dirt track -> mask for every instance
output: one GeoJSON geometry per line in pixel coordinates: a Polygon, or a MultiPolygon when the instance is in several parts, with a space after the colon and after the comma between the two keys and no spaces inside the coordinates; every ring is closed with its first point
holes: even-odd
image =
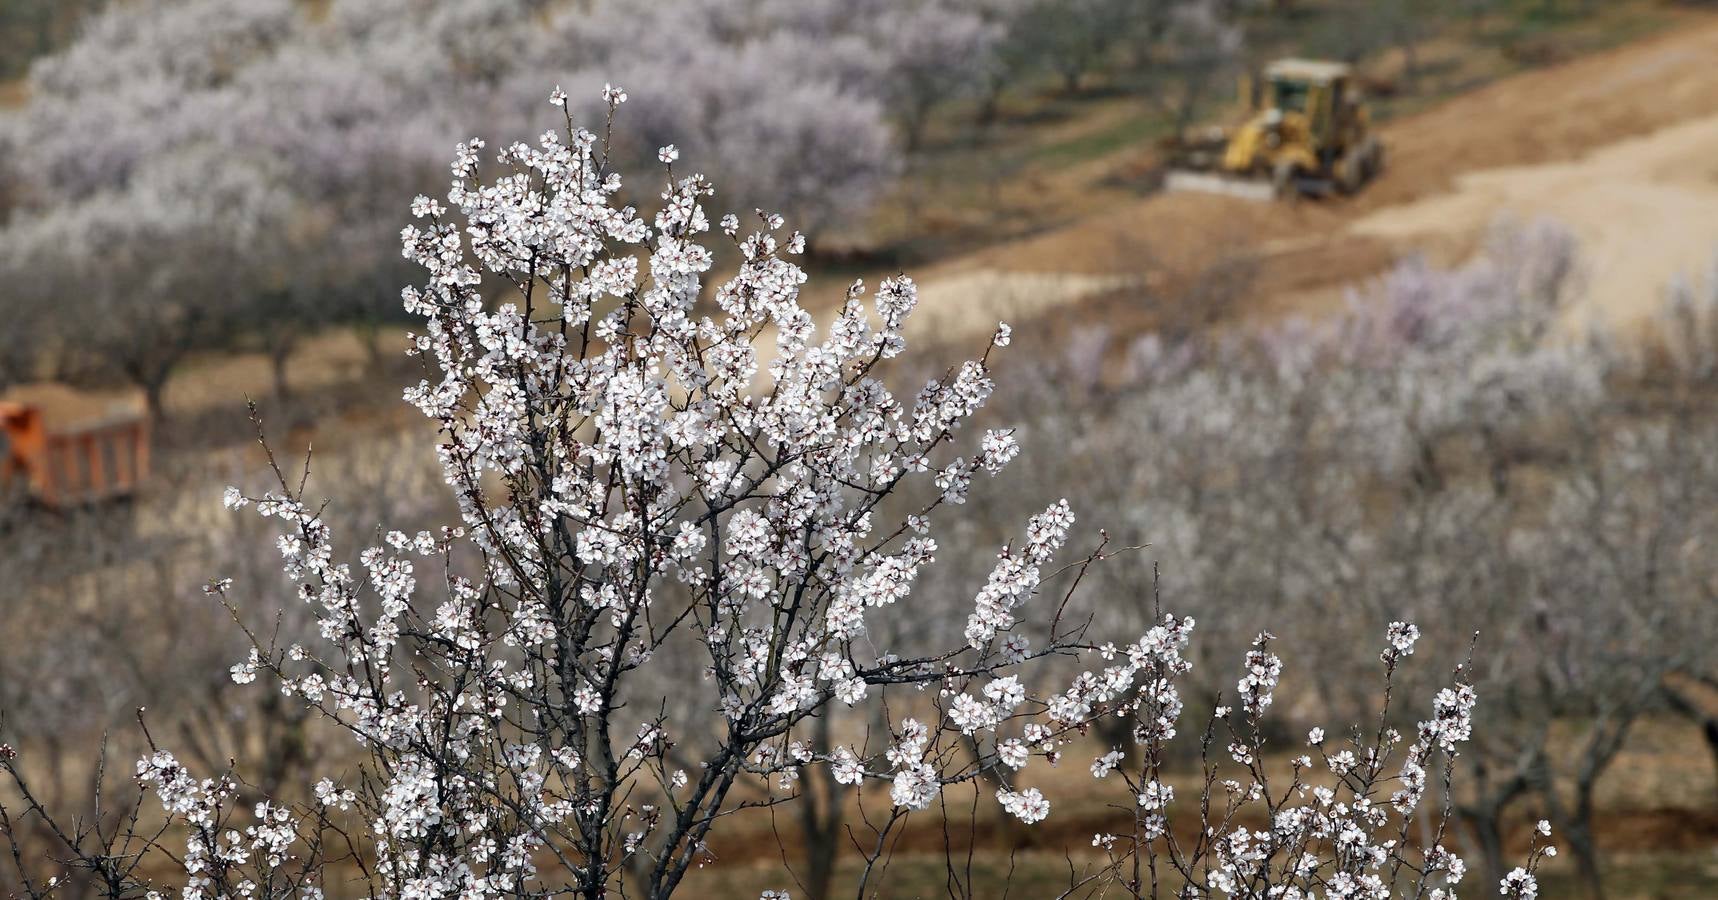
{"type": "Polygon", "coordinates": [[[1710,116],[1606,146],[1586,158],[1565,163],[1485,170],[1461,176],[1452,192],[1401,206],[1385,208],[1352,224],[1350,232],[1410,243],[1424,236],[1483,229],[1500,211],[1559,220],[1575,230],[1585,251],[1587,309],[1600,321],[1626,322],[1652,310],[1663,285],[1678,275],[1703,275],[1718,253],[1718,116],[1710,116]]]}
{"type": "MultiPolygon", "coordinates": [[[[1258,316],[1319,312],[1338,303],[1343,286],[1375,273],[1402,254],[1421,250],[1446,259],[1468,252],[1479,235],[1500,218],[1557,218],[1583,240],[1589,312],[1616,325],[1636,321],[1657,309],[1664,285],[1679,274],[1704,275],[1718,250],[1718,18],[1713,13],[1688,12],[1679,25],[1657,36],[1560,65],[1505,79],[1384,127],[1390,160],[1388,172],[1362,195],[1349,201],[1266,204],[1202,195],[1157,195],[1050,233],[985,250],[926,273],[924,301],[941,336],[963,321],[975,332],[988,331],[998,314],[1020,313],[1017,298],[996,309],[975,270],[1132,276],[1153,268],[1187,272],[1245,248],[1263,259],[1258,284],[1268,286],[1250,312],[1258,316]]],[[[1080,291],[1060,291],[1051,305],[1080,299],[1080,291]]]]}

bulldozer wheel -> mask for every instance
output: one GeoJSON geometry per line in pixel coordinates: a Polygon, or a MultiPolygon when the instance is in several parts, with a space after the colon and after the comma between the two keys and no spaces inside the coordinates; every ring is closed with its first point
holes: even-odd
{"type": "Polygon", "coordinates": [[[1338,190],[1344,194],[1353,194],[1361,188],[1368,177],[1367,170],[1368,155],[1364,148],[1346,154],[1337,160],[1335,167],[1335,180],[1338,190]]]}
{"type": "Polygon", "coordinates": [[[1385,154],[1383,145],[1375,139],[1369,139],[1365,145],[1363,159],[1363,169],[1364,177],[1369,181],[1383,171],[1385,161],[1385,154]]]}

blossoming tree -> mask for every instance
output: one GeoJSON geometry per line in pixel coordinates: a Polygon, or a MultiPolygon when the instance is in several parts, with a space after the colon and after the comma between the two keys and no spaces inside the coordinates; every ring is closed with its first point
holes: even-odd
{"type": "MultiPolygon", "coordinates": [[[[1006,546],[956,626],[899,648],[878,645],[889,620],[915,622],[914,580],[937,554],[933,525],[1017,455],[1009,431],[964,435],[961,426],[991,394],[990,358],[1011,336],[1003,325],[980,355],[901,397],[888,381],[916,295],[910,278],[885,279],[870,298],[857,282],[825,330],[799,302],[802,239],[774,215],[707,217],[711,185],[676,171],[677,150],[661,148],[664,184],[652,215],[625,203],[603,140],[565,114],[565,128],[500,150],[486,179],[481,140],[459,146],[446,203],[418,197],[402,244],[427,277],[403,296],[429,376],[405,394],[437,428],[437,454],[460,517],[438,531],[393,532],[349,563],[303,481],[276,469],[279,489],[254,497],[232,488],[226,502],[279,520],[286,573],[317,617],[317,636],[284,641],[230,580],[209,585],[252,640],[250,655],[230,670],[241,685],[265,676],[354,740],[354,765],[313,785],[303,803],[245,797],[240,768],[199,778],[164,745],[137,762],[136,779],[159,799],[165,822],[133,812],[115,828],[53,828],[59,852],[109,897],[156,896],[151,855],[182,867],[184,897],[318,896],[357,884],[370,897],[671,896],[709,856],[711,835],[750,811],[796,801],[802,774],[815,767],[859,795],[886,796],[889,811],[855,847],[858,894],[878,893],[891,836],[955,787],[990,778],[997,806],[1027,824],[1050,817],[1054,799],[1029,781],[1035,768],[1093,746],[1085,736],[1100,719],[1128,722],[1126,746],[1096,747],[1090,774],[1113,785],[1128,816],[1093,838],[1091,862],[1068,877],[1067,895],[1104,888],[1134,896],[1453,897],[1465,864],[1444,845],[1450,783],[1476,698],[1460,670],[1411,736],[1378,725],[1309,735],[1310,750],[1281,762],[1261,726],[1284,668],[1269,634],[1257,636],[1227,705],[1189,729],[1178,688],[1194,623],[1156,609],[1144,632],[1099,641],[1076,590],[1086,569],[1107,557],[1106,541],[1055,569],[1075,519],[1065,500],[1049,504],[1006,546]],[[1201,795],[1179,798],[1163,772],[1165,747],[1187,728],[1206,758],[1201,795]],[[886,727],[810,735],[842,709],[869,709],[886,727]],[[732,241],[742,262],[729,278],[713,278],[711,240],[732,241]],[[666,685],[652,675],[672,659],[694,660],[700,677],[666,685]],[[715,713],[708,726],[670,716],[669,695],[715,713]]],[[[21,803],[1,821],[52,818],[7,747],[0,758],[21,803]]],[[[1415,627],[1393,623],[1381,661],[1386,687],[1417,641],[1415,627]]],[[[1533,897],[1539,850],[1499,887],[1507,897],[1533,897]]],[[[16,855],[23,892],[39,898],[56,887],[16,855]]],[[[626,93],[606,87],[607,135],[626,93]]]]}

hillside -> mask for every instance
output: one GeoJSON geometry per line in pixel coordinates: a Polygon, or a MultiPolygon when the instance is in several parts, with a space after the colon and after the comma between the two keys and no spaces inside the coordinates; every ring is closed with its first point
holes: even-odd
{"type": "Polygon", "coordinates": [[[1391,160],[1387,172],[1360,196],[1347,200],[1269,204],[1195,194],[1155,194],[1032,237],[977,251],[923,272],[927,324],[946,337],[951,327],[986,333],[997,315],[1018,316],[1106,293],[1116,277],[1196,273],[1241,254],[1259,265],[1246,315],[1316,313],[1340,304],[1343,287],[1381,270],[1390,260],[1410,251],[1459,256],[1499,217],[1560,219],[1581,238],[1590,259],[1588,305],[1613,321],[1629,321],[1656,309],[1657,293],[1641,285],[1661,286],[1678,274],[1703,271],[1718,250],[1718,217],[1710,214],[1718,192],[1718,85],[1718,14],[1685,11],[1678,27],[1638,42],[1505,79],[1387,123],[1382,129],[1391,160]],[[1060,286],[1026,299],[1009,294],[998,297],[981,271],[1033,273],[1060,286]]]}

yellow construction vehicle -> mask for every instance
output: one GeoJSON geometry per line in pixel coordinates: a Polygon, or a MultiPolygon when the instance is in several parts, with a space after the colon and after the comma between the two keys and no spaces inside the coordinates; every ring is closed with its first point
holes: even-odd
{"type": "Polygon", "coordinates": [[[1252,113],[1246,122],[1232,132],[1219,128],[1170,144],[1171,169],[1165,181],[1165,189],[1206,191],[1258,199],[1355,192],[1382,169],[1385,151],[1370,126],[1370,117],[1350,67],[1342,63],[1284,58],[1265,67],[1262,92],[1245,82],[1242,89],[1252,113]]]}

